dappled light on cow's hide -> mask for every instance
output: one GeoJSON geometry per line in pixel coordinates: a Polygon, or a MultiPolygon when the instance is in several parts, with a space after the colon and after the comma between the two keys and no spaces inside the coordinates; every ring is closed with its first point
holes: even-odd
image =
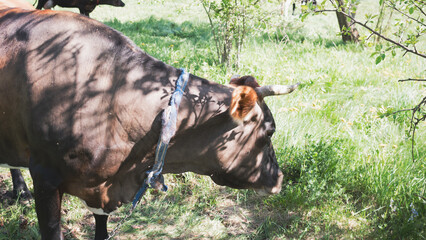
{"type": "Polygon", "coordinates": [[[230,95],[233,90],[221,85],[192,75],[187,88],[192,90],[185,93],[179,112],[184,116],[182,119],[178,119],[178,132],[187,128],[192,128],[197,126],[202,123],[206,123],[211,119],[222,113],[227,111],[230,100],[230,95]]]}
{"type": "MultiPolygon", "coordinates": [[[[34,181],[34,194],[42,239],[58,239],[62,237],[60,228],[61,198],[64,193],[75,195],[84,201],[96,213],[109,213],[123,204],[131,201],[146,178],[146,172],[153,166],[156,146],[161,132],[161,117],[169,102],[170,96],[175,90],[176,82],[182,71],[164,63],[146,54],[127,38],[118,32],[96,21],[73,13],[49,11],[0,10],[0,53],[6,63],[0,66],[0,92],[0,110],[8,114],[1,115],[0,142],[8,142],[10,147],[0,146],[4,163],[29,167],[34,181]],[[29,150],[32,164],[25,158],[16,155],[29,150]]],[[[281,188],[282,174],[278,166],[270,138],[275,129],[272,113],[256,92],[259,86],[253,77],[241,78],[231,86],[223,85],[190,75],[177,116],[177,132],[170,142],[164,162],[163,173],[180,173],[189,171],[210,176],[216,183],[234,188],[263,189],[269,193],[278,193],[281,188]]],[[[96,229],[96,238],[105,238],[106,222],[96,229]]],[[[99,218],[95,221],[106,221],[107,217],[99,218]]]]}

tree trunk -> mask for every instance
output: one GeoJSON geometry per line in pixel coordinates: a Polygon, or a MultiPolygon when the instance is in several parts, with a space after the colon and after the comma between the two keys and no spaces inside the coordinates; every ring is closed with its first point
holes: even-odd
{"type": "MultiPolygon", "coordinates": [[[[344,0],[337,0],[338,6],[340,11],[336,11],[340,31],[341,31],[342,36],[342,40],[345,42],[350,42],[348,41],[354,42],[358,42],[359,36],[359,34],[352,21],[348,22],[348,18],[341,12],[347,12],[346,8],[345,7],[344,0]]],[[[354,17],[355,16],[355,12],[351,12],[347,14],[349,14],[354,17]]]]}
{"type": "MultiPolygon", "coordinates": [[[[376,29],[379,34],[382,34],[383,18],[384,20],[385,10],[385,4],[381,4],[380,9],[379,15],[377,21],[375,29],[376,29]]],[[[379,36],[375,35],[375,42],[378,44],[381,38],[379,36]]]]}

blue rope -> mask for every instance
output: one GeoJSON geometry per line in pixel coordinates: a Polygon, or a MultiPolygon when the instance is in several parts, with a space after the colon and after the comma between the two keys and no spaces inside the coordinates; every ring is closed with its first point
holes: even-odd
{"type": "Polygon", "coordinates": [[[133,201],[131,212],[134,209],[148,188],[154,188],[155,183],[158,182],[162,185],[162,191],[167,191],[167,187],[164,183],[161,173],[164,165],[164,160],[170,140],[175,134],[176,130],[177,115],[180,103],[189,78],[189,73],[185,72],[185,70],[181,69],[182,71],[176,83],[176,88],[171,97],[168,107],[164,110],[162,118],[162,129],[160,137],[157,146],[155,156],[155,161],[154,165],[152,169],[146,172],[147,177],[142,186],[137,193],[133,201]]]}
{"type": "Polygon", "coordinates": [[[134,210],[141,198],[145,193],[148,187],[148,183],[147,185],[145,181],[142,186],[139,190],[135,196],[135,197],[132,203],[132,207],[130,211],[132,212],[134,210]]]}

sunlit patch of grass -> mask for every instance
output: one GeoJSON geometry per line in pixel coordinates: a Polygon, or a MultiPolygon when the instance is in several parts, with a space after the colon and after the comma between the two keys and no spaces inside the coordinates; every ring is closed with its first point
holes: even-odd
{"type": "MultiPolygon", "coordinates": [[[[424,143],[424,134],[417,134],[415,149],[415,162],[411,158],[411,143],[406,132],[409,127],[409,114],[405,113],[392,114],[397,110],[411,108],[421,99],[422,84],[397,84],[396,79],[409,75],[415,75],[422,70],[419,62],[412,62],[410,69],[403,67],[397,59],[392,59],[383,65],[375,66],[368,58],[368,50],[351,52],[345,57],[348,48],[339,46],[331,49],[320,48],[315,50],[316,54],[304,54],[314,47],[306,41],[301,45],[292,45],[288,50],[279,48],[264,54],[271,56],[285,56],[284,69],[287,73],[280,73],[288,78],[282,78],[282,83],[302,81],[301,89],[282,99],[267,99],[268,103],[275,115],[278,131],[274,137],[277,153],[290,180],[284,194],[276,198],[283,198],[272,206],[302,206],[315,196],[304,190],[310,181],[317,182],[318,178],[314,176],[306,183],[301,183],[292,179],[301,174],[301,166],[295,163],[295,157],[309,141],[317,141],[323,138],[344,140],[340,146],[342,158],[338,163],[339,172],[336,177],[340,191],[338,196],[331,197],[332,201],[326,201],[320,205],[323,212],[328,208],[333,208],[336,204],[352,208],[365,214],[363,218],[369,227],[354,231],[353,236],[382,236],[387,231],[391,231],[395,237],[397,232],[406,236],[410,236],[407,229],[411,229],[421,236],[425,233],[415,224],[404,224],[403,228],[387,221],[407,221],[411,215],[409,204],[414,201],[424,210],[424,205],[420,196],[424,195],[425,189],[424,143]],[[390,218],[388,205],[391,199],[398,199],[406,205],[399,209],[399,213],[390,218]],[[299,52],[298,47],[308,48],[299,52]]],[[[327,191],[321,190],[319,196],[328,197],[327,191]]],[[[424,221],[424,217],[417,217],[417,224],[424,221]]],[[[319,217],[322,221],[330,225],[330,220],[319,217]]],[[[351,219],[352,215],[347,214],[346,218],[351,219]]],[[[311,208],[306,206],[304,212],[311,208]]]]}

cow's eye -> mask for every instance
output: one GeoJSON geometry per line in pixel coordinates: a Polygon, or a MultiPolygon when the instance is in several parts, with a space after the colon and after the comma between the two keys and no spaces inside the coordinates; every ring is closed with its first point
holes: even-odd
{"type": "Polygon", "coordinates": [[[266,132],[267,136],[270,138],[271,138],[275,131],[275,129],[268,129],[266,132]]]}

